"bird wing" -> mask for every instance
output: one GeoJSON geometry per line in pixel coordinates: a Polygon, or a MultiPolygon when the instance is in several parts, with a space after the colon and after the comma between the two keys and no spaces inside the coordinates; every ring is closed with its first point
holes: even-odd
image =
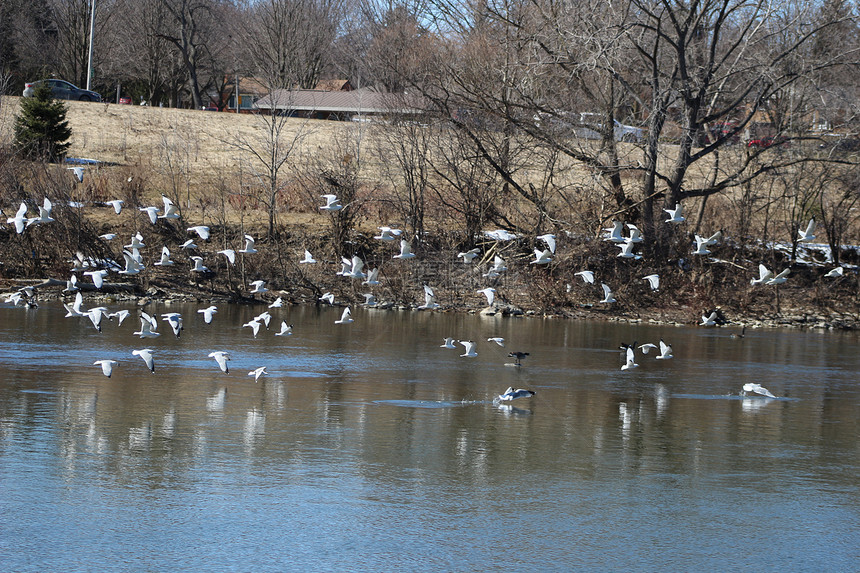
{"type": "Polygon", "coordinates": [[[722,231],[718,231],[715,233],[707,238],[706,245],[713,245],[717,243],[720,239],[722,236],[722,231]]]}
{"type": "Polygon", "coordinates": [[[816,227],[816,223],[814,218],[812,218],[808,223],[807,227],[804,233],[803,232],[804,236],[809,236],[813,235],[814,232],[816,227]]]}
{"type": "Polygon", "coordinates": [[[764,281],[773,278],[773,273],[767,267],[762,264],[759,264],[760,281],[764,281]]]}
{"type": "Polygon", "coordinates": [[[472,341],[458,341],[464,346],[465,350],[466,355],[467,354],[471,354],[475,345],[476,344],[472,341]]]}
{"type": "Polygon", "coordinates": [[[667,344],[661,339],[659,343],[660,347],[661,355],[664,356],[671,354],[672,350],[671,346],[667,344]]]}
{"type": "Polygon", "coordinates": [[[555,236],[551,234],[546,234],[539,237],[546,243],[551,253],[554,253],[556,249],[556,243],[555,236]]]}
{"type": "Polygon", "coordinates": [[[627,365],[631,365],[635,363],[635,355],[633,346],[632,345],[627,348],[626,353],[626,361],[627,365]]]}
{"type": "Polygon", "coordinates": [[[783,279],[783,278],[787,277],[790,273],[790,268],[786,268],[778,274],[772,277],[771,280],[783,279]]]}
{"type": "Polygon", "coordinates": [[[604,292],[605,298],[608,298],[612,293],[611,288],[607,285],[605,283],[601,283],[602,288],[604,292]]]}
{"type": "Polygon", "coordinates": [[[226,250],[218,251],[219,253],[224,255],[231,264],[235,264],[235,251],[231,249],[224,249],[226,250]]]}

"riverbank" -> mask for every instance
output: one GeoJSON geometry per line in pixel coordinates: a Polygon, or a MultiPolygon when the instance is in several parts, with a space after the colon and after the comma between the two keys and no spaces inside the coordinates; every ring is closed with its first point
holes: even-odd
{"type": "MultiPolygon", "coordinates": [[[[824,276],[824,268],[794,265],[789,281],[779,287],[749,285],[752,275],[741,272],[741,265],[718,257],[695,262],[697,266],[682,269],[676,265],[660,268],[622,261],[601,252],[611,246],[588,240],[560,240],[553,263],[540,267],[528,263],[526,240],[480,242],[481,256],[469,265],[459,261],[454,252],[434,248],[431,242],[416,246],[417,257],[409,260],[394,260],[398,248],[373,239],[369,233],[354,234],[355,254],[365,263],[364,272],[379,268],[379,285],[361,284],[365,281],[336,274],[343,268],[325,234],[312,237],[293,229],[288,238],[256,242],[256,254],[237,255],[237,263],[231,265],[217,247],[238,244],[240,229],[219,228],[215,233],[225,233],[232,238],[219,240],[220,246],[200,240],[194,256],[201,256],[209,270],[205,273],[191,273],[191,258],[171,245],[173,266],[155,266],[151,256],[140,275],[109,274],[102,289],[96,289],[82,272],[57,269],[53,274],[30,277],[10,276],[5,264],[1,272],[0,290],[8,294],[27,286],[36,287],[35,302],[60,298],[69,301],[75,296],[67,290],[67,280],[74,273],[85,300],[94,302],[146,304],[180,302],[252,304],[264,308],[279,297],[285,305],[318,305],[324,292],[333,294],[335,306],[365,305],[365,293],[374,295],[373,309],[474,313],[489,317],[516,317],[684,325],[699,325],[703,316],[717,310],[717,327],[739,332],[744,327],[751,329],[779,327],[830,330],[854,330],[860,328],[860,313],[857,309],[857,277],[851,270],[836,280],[824,276]],[[509,268],[494,279],[485,277],[496,256],[502,256],[509,268]],[[426,302],[424,284],[432,288],[438,310],[418,310],[426,302]],[[615,303],[602,303],[601,282],[613,283],[615,303]],[[266,280],[267,293],[251,296],[249,282],[255,280],[266,280]],[[642,277],[655,272],[661,277],[660,289],[653,292],[642,277]],[[595,285],[587,283],[574,274],[586,267],[596,275],[595,285]],[[300,264],[305,247],[315,253],[316,264],[300,264]],[[479,288],[495,288],[495,299],[491,306],[479,288]]],[[[142,234],[152,245],[158,245],[160,235],[172,235],[169,222],[142,234]]],[[[105,242],[109,260],[122,260],[120,238],[105,242]]],[[[158,246],[145,249],[157,254],[158,246]]],[[[720,254],[727,257],[727,247],[720,254]]]]}
{"type": "MultiPolygon", "coordinates": [[[[264,117],[69,102],[69,119],[74,131],[72,155],[97,158],[103,163],[87,166],[81,184],[61,165],[23,164],[4,154],[0,205],[8,216],[24,201],[31,215],[47,196],[53,203],[53,222],[29,225],[20,235],[12,225],[0,225],[0,291],[9,292],[38,283],[37,300],[60,296],[74,273],[86,297],[110,296],[145,301],[186,300],[268,304],[279,296],[288,304],[318,304],[323,293],[332,293],[338,306],[365,304],[365,294],[373,294],[378,309],[415,309],[426,304],[424,284],[432,289],[439,312],[468,312],[488,315],[583,319],[694,325],[716,310],[720,327],[790,327],[824,329],[860,328],[860,287],[857,276],[860,254],[854,247],[840,252],[843,276],[826,276],[835,266],[828,246],[816,244],[797,245],[752,239],[739,240],[726,231],[706,256],[694,255],[692,224],[672,227],[669,255],[649,256],[647,240],[636,247],[637,258],[620,258],[616,244],[601,239],[595,207],[571,203],[563,221],[553,222],[556,246],[548,264],[536,264],[534,250],[548,247],[541,238],[510,232],[465,232],[469,213],[457,201],[468,197],[429,192],[424,199],[420,231],[408,228],[409,201],[395,185],[396,177],[383,181],[376,176],[386,170],[376,152],[385,138],[369,143],[375,126],[354,126],[344,122],[290,120],[283,125],[300,148],[271,204],[267,204],[263,174],[250,168],[235,143],[261,136],[264,117]],[[139,232],[143,240],[141,272],[124,272],[124,243],[139,232]],[[360,259],[364,272],[378,268],[379,285],[343,276],[343,257],[360,259]],[[762,263],[775,272],[789,269],[788,281],[778,286],[752,285],[762,263]],[[162,213],[162,195],[170,196],[179,208],[179,219],[159,218],[151,224],[146,208],[162,213]],[[332,213],[319,210],[320,194],[338,192],[348,207],[332,213]],[[361,130],[365,158],[359,167],[355,154],[337,147],[357,134],[361,130]],[[85,273],[97,268],[111,268],[104,290],[94,289],[85,273]],[[389,243],[374,238],[382,225],[401,226],[405,233],[389,243]],[[408,237],[416,258],[398,260],[400,238],[408,237]],[[269,292],[251,297],[249,282],[264,279],[269,292]],[[257,239],[255,254],[239,254],[248,233],[257,239]],[[206,225],[211,234],[204,240],[186,230],[195,225],[206,225]],[[169,250],[173,265],[157,265],[163,247],[169,250]],[[207,272],[192,272],[193,257],[199,257],[207,272]],[[475,260],[468,264],[457,254],[475,249],[475,260]],[[577,272],[592,270],[595,282],[586,284],[577,272]],[[659,288],[653,291],[644,276],[659,275],[659,288]],[[334,149],[336,162],[313,163],[334,149]],[[123,199],[121,215],[105,201],[123,199]],[[609,286],[615,301],[606,303],[602,283],[609,286]],[[495,288],[492,305],[479,289],[495,288]],[[300,263],[307,249],[319,262],[300,263]],[[180,248],[189,238],[198,244],[191,250],[180,248]],[[222,253],[233,250],[234,264],[222,253]]],[[[528,211],[512,194],[497,201],[512,211],[528,211]]],[[[721,207],[715,198],[707,206],[714,227],[721,207]]],[[[12,110],[18,99],[6,97],[2,110],[12,110]]],[[[8,136],[9,116],[0,119],[8,136]]],[[[574,180],[583,173],[566,172],[574,180]]]]}

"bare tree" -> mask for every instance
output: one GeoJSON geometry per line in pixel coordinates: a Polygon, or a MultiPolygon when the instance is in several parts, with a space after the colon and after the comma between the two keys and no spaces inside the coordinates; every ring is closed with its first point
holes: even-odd
{"type": "Polygon", "coordinates": [[[247,53],[256,71],[270,89],[299,87],[310,88],[315,86],[326,63],[326,57],[336,35],[343,4],[342,0],[265,0],[257,2],[246,2],[244,6],[246,14],[243,32],[243,43],[249,46],[247,53]]]}
{"type": "Polygon", "coordinates": [[[203,89],[205,85],[203,73],[210,57],[209,44],[213,39],[216,29],[215,7],[219,0],[160,0],[169,15],[169,20],[165,32],[158,34],[172,44],[180,55],[186,71],[194,109],[199,109],[204,106],[203,89]]]}
{"type": "Polygon", "coordinates": [[[268,213],[268,228],[267,235],[271,239],[276,236],[278,197],[285,185],[283,168],[296,154],[305,138],[311,133],[309,121],[297,119],[292,120],[286,115],[274,109],[269,113],[261,113],[254,116],[259,125],[257,136],[239,135],[222,137],[222,141],[250,157],[250,170],[260,183],[261,199],[268,213]]]}

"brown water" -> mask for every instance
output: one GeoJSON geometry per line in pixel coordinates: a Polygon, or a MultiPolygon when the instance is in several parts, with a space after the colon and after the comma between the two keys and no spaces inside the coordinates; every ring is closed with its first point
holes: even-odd
{"type": "Polygon", "coordinates": [[[724,330],[528,319],[487,319],[474,316],[353,310],[354,325],[334,325],[341,308],[273,309],[272,329],[256,337],[240,325],[265,308],[222,305],[212,325],[205,325],[193,305],[157,306],[151,312],[181,311],[187,328],[177,340],[163,323],[159,339],[140,340],[130,334],[140,325],[132,315],[121,327],[108,323],[98,334],[87,319],[66,319],[60,307],[47,303],[35,311],[0,305],[0,571],[192,571],[609,570],[856,571],[860,562],[860,359],[857,334],[767,330],[736,341],[724,330]],[[675,358],[667,362],[638,354],[639,368],[622,372],[619,342],[657,342],[661,336],[673,345],[675,358]],[[478,358],[459,358],[463,351],[438,348],[445,336],[478,341],[478,358]],[[492,399],[509,386],[535,389],[535,397],[499,407],[492,399]],[[738,396],[744,381],[759,381],[780,399],[738,396]],[[151,375],[131,349],[153,348],[157,372],[151,375]],[[231,373],[222,374],[208,352],[229,350],[231,373]],[[121,361],[110,380],[91,362],[104,357],[121,361]],[[506,366],[511,349],[530,352],[520,368],[506,366]],[[294,325],[293,337],[274,337],[281,317],[294,325]],[[264,364],[271,374],[256,384],[247,372],[264,364]],[[506,348],[485,341],[489,336],[504,336],[506,348]]]}

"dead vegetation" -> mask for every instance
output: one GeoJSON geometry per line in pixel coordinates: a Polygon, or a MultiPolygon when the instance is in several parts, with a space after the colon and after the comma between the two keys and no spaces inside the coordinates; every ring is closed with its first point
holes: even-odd
{"type": "MultiPolygon", "coordinates": [[[[582,166],[569,165],[533,150],[521,169],[529,170],[535,196],[529,201],[504,186],[440,126],[422,128],[407,139],[392,137],[392,126],[284,119],[281,134],[295,142],[282,171],[273,174],[247,147],[256,141],[265,148],[267,123],[258,116],[71,102],[68,116],[74,133],[70,156],[98,159],[102,165],[87,169],[83,184],[77,184],[63,166],[23,163],[4,151],[0,161],[0,205],[8,215],[24,200],[32,209],[47,196],[55,203],[55,223],[30,227],[20,236],[9,225],[0,226],[0,276],[12,286],[18,278],[66,280],[76,252],[93,261],[122,260],[122,245],[137,231],[145,236],[147,261],[154,261],[162,245],[171,248],[174,267],[147,266],[146,272],[120,280],[140,294],[185,292],[202,299],[219,296],[246,301],[250,280],[266,279],[271,292],[293,302],[315,302],[323,292],[333,292],[339,302],[362,302],[362,293],[374,291],[378,300],[409,307],[423,302],[423,284],[432,285],[443,308],[483,309],[485,300],[474,291],[489,285],[497,289],[499,309],[511,312],[696,322],[705,309],[719,307],[734,320],[793,315],[838,316],[858,313],[858,277],[850,270],[839,280],[821,278],[833,264],[803,265],[797,262],[796,228],[811,215],[832,223],[841,209],[841,243],[857,245],[856,192],[848,175],[823,180],[821,171],[796,169],[723,195],[686,202],[687,223],[671,229],[669,256],[657,264],[644,247],[642,260],[622,260],[615,246],[598,238],[611,218],[635,220],[635,207],[624,213],[613,213],[611,197],[582,166]],[[177,248],[190,237],[185,228],[198,223],[211,227],[209,242],[196,241],[210,273],[192,277],[188,255],[177,248]],[[379,267],[381,285],[373,288],[335,275],[342,257],[361,256],[368,269],[379,267]],[[398,248],[371,238],[381,224],[404,228],[418,257],[408,262],[392,259],[398,248]],[[760,261],[775,270],[792,267],[791,281],[780,287],[750,287],[760,261]],[[559,242],[551,265],[531,265],[537,232],[554,232],[559,242]],[[181,207],[181,220],[151,223],[139,207],[160,206],[162,193],[181,207]],[[724,239],[707,258],[691,256],[694,232],[709,234],[722,228],[724,239]],[[241,247],[245,233],[258,237],[258,254],[241,256],[232,267],[217,250],[241,247]],[[321,213],[319,194],[336,193],[347,208],[333,213],[321,213]],[[495,241],[482,237],[481,231],[504,227],[520,234],[514,241],[495,241]],[[503,257],[510,269],[495,280],[483,277],[495,254],[503,257]],[[471,266],[459,262],[455,254],[478,246],[482,254],[471,266]],[[610,284],[619,302],[601,306],[600,281],[610,284]],[[596,285],[586,284],[573,273],[586,268],[595,272],[596,285]],[[652,292],[642,276],[659,273],[660,292],[652,292]],[[104,201],[122,198],[126,207],[118,217],[104,201]],[[321,262],[315,266],[298,264],[306,248],[321,262]],[[789,252],[772,248],[774,239],[790,245],[789,252]],[[97,238],[110,231],[119,235],[112,242],[97,238]]],[[[840,250],[845,266],[859,263],[856,250],[840,250]]],[[[9,123],[0,112],[0,141],[8,141],[9,123]]],[[[7,120],[17,98],[4,98],[1,109],[7,120]]]]}

